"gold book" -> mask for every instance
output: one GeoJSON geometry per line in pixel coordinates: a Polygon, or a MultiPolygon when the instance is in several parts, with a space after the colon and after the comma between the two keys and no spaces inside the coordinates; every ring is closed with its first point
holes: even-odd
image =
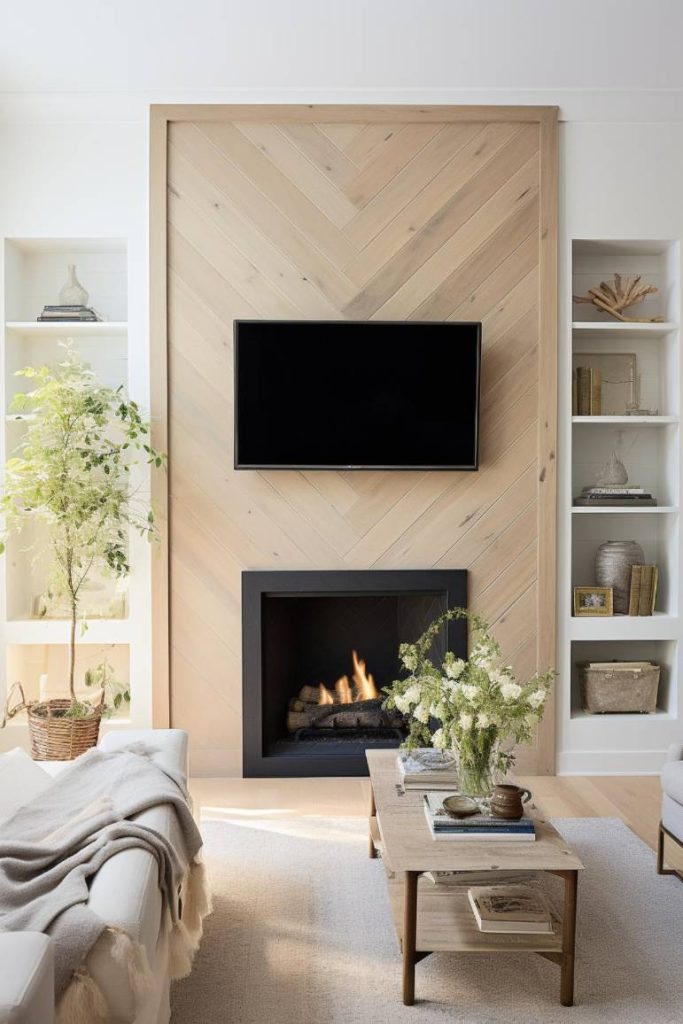
{"type": "Polygon", "coordinates": [[[637,616],[639,613],[639,608],[641,584],[641,565],[632,565],[631,570],[629,601],[629,607],[628,612],[629,616],[637,616]]]}
{"type": "Polygon", "coordinates": [[[653,581],[653,575],[654,565],[647,564],[641,566],[641,586],[640,590],[638,614],[642,616],[649,615],[650,609],[653,581]]]}

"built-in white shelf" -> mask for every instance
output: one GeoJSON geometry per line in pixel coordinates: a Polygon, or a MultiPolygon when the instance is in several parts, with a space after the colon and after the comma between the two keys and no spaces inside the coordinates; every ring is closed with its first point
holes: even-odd
{"type": "Polygon", "coordinates": [[[672,515],[677,513],[678,509],[673,506],[655,506],[635,507],[621,506],[617,507],[613,506],[599,506],[595,507],[577,506],[572,506],[571,511],[573,515],[618,514],[637,515],[660,514],[672,515]]]}
{"type": "Polygon", "coordinates": [[[575,321],[571,324],[572,331],[578,334],[597,333],[607,338],[631,338],[635,335],[652,338],[662,337],[678,329],[678,325],[672,322],[648,323],[621,323],[614,321],[609,322],[575,321]]]}
{"type": "Polygon", "coordinates": [[[627,415],[621,416],[606,415],[592,416],[584,415],[580,416],[572,416],[572,423],[576,425],[649,426],[655,427],[679,424],[678,416],[661,415],[653,416],[631,416],[627,415]]]}
{"type": "Polygon", "coordinates": [[[674,719],[675,716],[663,709],[658,709],[654,712],[645,714],[631,713],[603,713],[595,714],[578,708],[571,713],[572,720],[595,721],[599,729],[601,722],[604,729],[608,724],[617,722],[623,724],[627,723],[640,722],[645,723],[663,719],[674,719]]]}
{"type": "Polygon", "coordinates": [[[51,322],[43,321],[6,321],[6,333],[23,336],[38,336],[52,338],[79,337],[102,337],[125,336],[129,325],[124,321],[51,322]]]}
{"type": "Polygon", "coordinates": [[[607,616],[572,616],[569,623],[569,640],[574,641],[587,641],[672,640],[677,638],[681,627],[680,617],[656,611],[652,616],[629,616],[625,615],[607,616]]]}
{"type": "MultiPolygon", "coordinates": [[[[70,624],[66,619],[43,619],[8,619],[5,625],[5,643],[10,644],[68,644],[70,624]]],[[[129,644],[131,636],[130,619],[114,619],[94,618],[87,620],[88,628],[83,632],[78,628],[78,643],[95,644],[129,644]]]]}

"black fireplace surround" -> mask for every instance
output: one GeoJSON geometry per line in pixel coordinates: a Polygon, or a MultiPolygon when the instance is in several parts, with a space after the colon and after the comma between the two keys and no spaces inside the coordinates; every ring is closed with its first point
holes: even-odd
{"type": "MultiPolygon", "coordinates": [[[[397,746],[405,733],[401,722],[391,721],[388,728],[356,728],[294,729],[289,711],[302,705],[297,701],[302,687],[316,693],[321,683],[333,696],[337,679],[352,679],[354,650],[365,661],[379,692],[401,674],[398,652],[399,643],[415,641],[434,618],[450,607],[467,605],[467,572],[463,570],[346,570],[338,571],[244,571],[242,577],[243,666],[243,768],[245,777],[367,776],[365,749],[397,746]]],[[[467,657],[467,628],[463,620],[448,622],[431,650],[436,659],[448,649],[467,657]]],[[[353,711],[353,703],[334,710],[353,711]]]]}

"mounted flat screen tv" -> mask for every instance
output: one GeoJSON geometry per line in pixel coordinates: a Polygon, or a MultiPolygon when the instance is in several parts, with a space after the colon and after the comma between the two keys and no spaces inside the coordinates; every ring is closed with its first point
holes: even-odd
{"type": "Polygon", "coordinates": [[[478,466],[478,438],[481,324],[444,322],[262,321],[235,321],[235,468],[242,469],[397,469],[476,470],[478,466]]]}

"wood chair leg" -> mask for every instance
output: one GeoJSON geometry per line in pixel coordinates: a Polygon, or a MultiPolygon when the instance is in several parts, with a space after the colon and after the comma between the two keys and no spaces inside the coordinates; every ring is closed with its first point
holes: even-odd
{"type": "Polygon", "coordinates": [[[572,1006],[574,1001],[574,977],[576,926],[577,896],[578,871],[569,871],[564,874],[564,906],[562,936],[562,951],[561,974],[560,1001],[563,1006],[572,1006]]]}
{"type": "Polygon", "coordinates": [[[403,955],[403,1003],[408,1006],[414,1005],[415,997],[416,934],[417,928],[417,898],[419,873],[410,871],[405,873],[404,910],[403,935],[402,947],[403,955]]]}
{"type": "Polygon", "coordinates": [[[660,822],[658,833],[658,844],[657,849],[656,872],[659,876],[665,873],[664,866],[664,831],[660,822]]]}
{"type": "MultiPolygon", "coordinates": [[[[373,838],[372,831],[369,827],[369,838],[368,855],[370,859],[377,859],[377,850],[373,838]]],[[[370,800],[369,817],[371,821],[376,815],[376,807],[373,787],[370,781],[370,800]]]]}

